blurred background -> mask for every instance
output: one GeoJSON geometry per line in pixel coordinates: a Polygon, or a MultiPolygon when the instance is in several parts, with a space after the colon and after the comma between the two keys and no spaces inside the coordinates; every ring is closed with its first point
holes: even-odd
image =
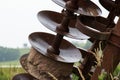
{"type": "MultiPolygon", "coordinates": [[[[28,53],[31,46],[28,40],[29,33],[30,34],[34,32],[42,32],[55,33],[49,30],[38,21],[37,14],[40,11],[45,10],[49,10],[59,12],[61,12],[63,8],[54,3],[52,0],[17,0],[0,0],[0,65],[6,67],[10,65],[16,64],[19,65],[19,59],[23,54],[28,53]]],[[[75,45],[75,46],[84,48],[88,48],[90,45],[90,43],[86,44],[87,41],[83,40],[75,40],[67,38],[75,45]]],[[[92,0],[94,3],[100,7],[103,13],[102,12],[102,16],[106,17],[108,13],[99,3],[98,0],[92,0]]]]}
{"type": "MultiPolygon", "coordinates": [[[[19,72],[23,72],[25,71],[18,68],[21,67],[19,63],[19,58],[24,54],[29,52],[31,46],[28,40],[29,33],[30,34],[34,32],[43,32],[54,33],[46,28],[38,21],[37,17],[37,13],[42,10],[50,10],[54,11],[61,12],[62,8],[50,0],[0,0],[0,80],[11,80],[11,77],[19,72]]],[[[78,47],[87,48],[91,45],[89,42],[81,40],[76,40],[69,39],[74,45],[78,47]]],[[[107,11],[99,4],[98,0],[91,0],[100,7],[102,11],[102,16],[107,17],[108,13],[108,11],[107,11]]]]}
{"type": "MultiPolygon", "coordinates": [[[[39,0],[0,0],[0,46],[16,48],[19,47],[19,48],[23,47],[23,44],[28,44],[26,45],[30,46],[28,40],[28,35],[33,32],[40,31],[51,32],[53,32],[47,29],[38,21],[37,17],[37,13],[42,10],[50,10],[54,11],[61,12],[62,8],[62,7],[59,6],[53,2],[51,1],[53,0],[41,0],[43,1],[39,0]]],[[[98,0],[91,0],[94,2],[101,8],[103,13],[102,12],[102,16],[103,16],[107,17],[105,16],[109,13],[99,4],[98,0]]]]}

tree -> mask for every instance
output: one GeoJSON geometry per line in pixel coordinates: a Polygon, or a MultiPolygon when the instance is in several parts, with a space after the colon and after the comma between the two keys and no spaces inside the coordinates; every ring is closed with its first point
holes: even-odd
{"type": "Polygon", "coordinates": [[[18,59],[20,55],[20,53],[18,49],[8,48],[0,47],[0,61],[10,61],[18,59]]]}

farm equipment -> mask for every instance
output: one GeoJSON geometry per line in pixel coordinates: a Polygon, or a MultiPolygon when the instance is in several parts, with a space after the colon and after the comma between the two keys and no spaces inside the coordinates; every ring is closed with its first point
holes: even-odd
{"type": "Polygon", "coordinates": [[[98,78],[102,71],[105,71],[107,74],[106,80],[111,80],[109,77],[114,71],[120,61],[120,18],[119,20],[120,12],[120,0],[99,0],[99,2],[105,9],[109,11],[109,15],[105,17],[101,16],[102,12],[102,11],[96,4],[91,1],[93,0],[51,0],[55,3],[64,8],[61,12],[61,13],[53,11],[47,10],[43,10],[39,12],[37,16],[40,23],[52,31],[56,33],[57,34],[52,34],[44,32],[35,32],[30,34],[29,37],[29,41],[32,47],[31,48],[29,53],[24,55],[20,58],[20,63],[27,73],[19,74],[14,76],[12,80],[19,80],[17,79],[24,80],[72,80],[72,75],[73,73],[79,77],[79,80],[98,80],[98,78]],[[78,48],[71,43],[63,37],[67,37],[81,41],[82,40],[87,40],[91,42],[92,44],[89,49],[86,50],[81,48],[78,48]],[[77,62],[81,63],[80,64],[76,66],[74,64],[77,62]],[[114,21],[117,16],[118,20],[116,24],[115,21],[114,21]],[[99,50],[103,51],[102,54],[99,54],[99,50]],[[100,42],[102,46],[100,49],[100,42]]]}

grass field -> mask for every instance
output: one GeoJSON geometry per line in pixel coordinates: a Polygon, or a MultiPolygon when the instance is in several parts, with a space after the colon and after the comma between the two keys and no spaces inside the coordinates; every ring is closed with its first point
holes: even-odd
{"type": "Polygon", "coordinates": [[[16,61],[12,61],[0,62],[0,67],[3,66],[7,66],[14,65],[12,66],[20,65],[19,60],[14,60],[16,61]]]}
{"type": "MultiPolygon", "coordinates": [[[[17,74],[26,72],[20,67],[16,67],[6,68],[2,68],[1,66],[0,71],[0,80],[12,80],[13,76],[14,76],[17,74]]],[[[78,80],[78,77],[77,76],[73,74],[73,79],[71,80],[78,80]]]]}
{"type": "MultiPolygon", "coordinates": [[[[16,74],[24,72],[24,71],[20,66],[19,59],[12,61],[8,61],[0,62],[0,80],[12,80],[12,77],[16,74]]],[[[19,49],[20,53],[20,57],[19,58],[24,54],[28,53],[29,52],[29,48],[21,48],[19,49]]]]}
{"type": "Polygon", "coordinates": [[[12,80],[12,77],[17,74],[19,73],[23,73],[25,71],[23,69],[19,67],[15,67],[5,68],[1,67],[0,70],[0,80],[12,80]]]}
{"type": "Polygon", "coordinates": [[[0,67],[3,66],[7,66],[11,65],[15,66],[16,65],[20,65],[19,60],[20,57],[25,54],[29,52],[30,49],[28,48],[19,48],[20,54],[19,58],[16,60],[12,61],[8,61],[0,62],[0,67]]]}
{"type": "MultiPolygon", "coordinates": [[[[11,67],[3,68],[5,67],[0,67],[0,80],[12,80],[12,77],[17,74],[25,72],[23,69],[24,68],[18,67],[11,67]]],[[[116,76],[118,76],[119,79],[120,80],[120,65],[116,68],[116,69],[114,73],[113,77],[116,76]],[[118,75],[118,74],[119,74],[119,75],[118,75]]],[[[71,80],[78,80],[78,77],[77,76],[73,74],[73,79],[71,80]]],[[[105,80],[103,79],[104,75],[103,75],[98,79],[101,80],[105,80]]]]}
{"type": "MultiPolygon", "coordinates": [[[[17,74],[25,72],[23,69],[23,68],[20,67],[19,59],[14,61],[0,62],[0,80],[12,80],[12,77],[17,74]]],[[[120,64],[116,69],[114,73],[113,77],[118,75],[119,79],[120,80],[120,64]]],[[[20,55],[21,57],[24,53],[25,54],[29,52],[29,48],[23,49],[25,48],[21,49],[20,50],[20,55]]],[[[71,80],[78,80],[78,77],[77,76],[73,74],[73,79],[71,80]]],[[[99,80],[104,80],[103,77],[105,75],[102,75],[99,80]]]]}

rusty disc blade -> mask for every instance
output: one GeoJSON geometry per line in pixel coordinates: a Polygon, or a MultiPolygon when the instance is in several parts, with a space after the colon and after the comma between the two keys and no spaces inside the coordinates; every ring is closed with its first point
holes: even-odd
{"type": "MultiPolygon", "coordinates": [[[[33,78],[29,76],[28,77],[28,78],[32,78],[30,79],[24,79],[27,80],[53,80],[53,77],[48,74],[48,72],[52,73],[52,76],[53,74],[56,78],[60,78],[58,77],[60,76],[64,77],[65,80],[72,80],[70,76],[72,72],[73,64],[74,63],[66,63],[55,61],[51,59],[44,56],[45,55],[40,54],[33,48],[32,47],[29,54],[25,54],[20,57],[20,62],[22,66],[23,69],[29,74],[34,77],[35,78],[33,78]],[[60,74],[61,75],[56,75],[56,74],[60,74]],[[45,66],[44,64],[45,62],[45,66]],[[61,71],[62,69],[62,73],[61,71]],[[54,73],[55,72],[57,73],[54,73]]],[[[22,77],[27,77],[27,76],[22,75],[24,76],[22,77]]],[[[23,80],[22,78],[19,80],[23,80]]],[[[64,78],[60,79],[60,80],[64,80],[62,79],[64,78]]],[[[19,77],[19,76],[20,75],[16,76],[19,77]]]]}
{"type": "Polygon", "coordinates": [[[39,80],[37,79],[36,79],[28,73],[18,73],[20,74],[16,74],[12,79],[13,80],[39,80]]]}
{"type": "Polygon", "coordinates": [[[106,9],[109,11],[111,11],[112,10],[114,6],[113,7],[114,3],[112,0],[99,0],[100,4],[106,9]]]}
{"type": "Polygon", "coordinates": [[[34,48],[39,52],[44,55],[48,57],[61,62],[72,63],[79,61],[80,61],[81,57],[81,54],[79,50],[69,42],[63,39],[59,49],[60,51],[59,55],[54,54],[52,53],[48,53],[47,50],[50,45],[51,47],[52,42],[53,44],[53,40],[55,36],[55,35],[50,34],[41,32],[36,32],[29,35],[29,40],[31,44],[33,47],[34,48]]]}
{"type": "Polygon", "coordinates": [[[120,15],[120,4],[117,2],[112,0],[99,0],[100,3],[104,8],[107,9],[108,11],[110,11],[110,12],[114,12],[115,15],[118,16],[120,15]],[[115,10],[115,11],[114,10],[115,10]],[[117,11],[117,12],[116,11],[117,11]]]}
{"type": "MultiPolygon", "coordinates": [[[[107,40],[109,38],[110,32],[108,32],[106,31],[108,26],[107,26],[109,22],[107,19],[99,16],[96,17],[83,15],[79,17],[76,24],[76,28],[78,29],[83,33],[91,37],[92,38],[100,40],[107,40]]],[[[113,28],[115,25],[113,21],[112,25],[109,26],[109,28],[113,28]]]]}
{"type": "MultiPolygon", "coordinates": [[[[77,14],[82,14],[92,16],[100,16],[102,12],[100,8],[95,4],[91,1],[87,0],[79,0],[78,7],[79,5],[79,8],[74,10],[74,12],[79,13],[77,14]]],[[[66,2],[71,0],[51,0],[62,7],[64,7],[65,9],[66,2]]]]}
{"type": "MultiPolygon", "coordinates": [[[[58,33],[56,30],[57,26],[60,25],[64,16],[65,15],[56,12],[50,11],[40,11],[38,14],[38,18],[41,23],[46,27],[51,30],[58,33]]],[[[88,39],[89,37],[82,33],[75,27],[76,19],[75,17],[75,19],[71,19],[69,26],[69,32],[62,32],[61,34],[65,35],[66,36],[74,39],[78,39],[83,40],[84,39],[88,39]]]]}
{"type": "Polygon", "coordinates": [[[25,54],[20,57],[20,63],[23,69],[24,68],[28,73],[27,61],[28,63],[27,59],[29,55],[29,53],[25,54]]]}
{"type": "MultiPolygon", "coordinates": [[[[100,3],[103,7],[109,11],[111,11],[112,9],[116,9],[115,8],[117,5],[116,6],[115,1],[111,0],[99,0],[100,3]]],[[[119,6],[118,8],[120,8],[119,6]]]]}

